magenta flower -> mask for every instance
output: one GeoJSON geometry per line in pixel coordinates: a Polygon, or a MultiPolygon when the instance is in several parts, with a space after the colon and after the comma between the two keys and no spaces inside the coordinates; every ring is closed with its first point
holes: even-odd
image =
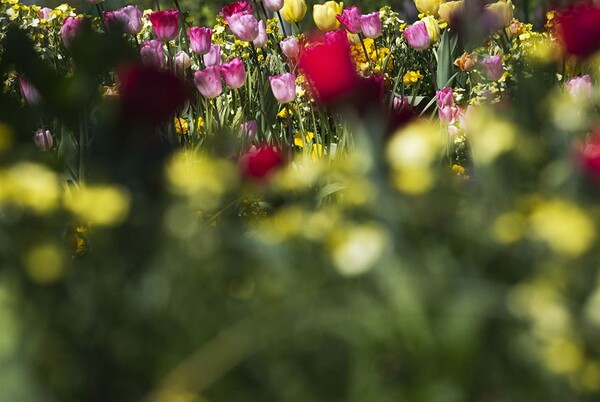
{"type": "Polygon", "coordinates": [[[280,10],[283,6],[285,1],[281,0],[263,0],[263,3],[266,8],[271,11],[276,12],[280,10]]]}
{"type": "Polygon", "coordinates": [[[250,42],[255,40],[259,33],[258,21],[252,14],[246,13],[238,13],[230,16],[227,20],[229,27],[234,35],[239,39],[243,41],[250,42]]]}
{"type": "Polygon", "coordinates": [[[260,48],[266,45],[268,38],[267,34],[264,20],[260,20],[258,24],[258,36],[254,39],[253,43],[255,47],[260,48]]]}
{"type": "Polygon", "coordinates": [[[343,10],[341,15],[336,15],[336,17],[341,24],[351,33],[356,34],[360,33],[362,29],[361,24],[361,17],[362,15],[359,10],[357,6],[353,6],[343,10]]]}
{"type": "Polygon", "coordinates": [[[573,78],[566,83],[565,87],[567,91],[572,98],[576,100],[588,101],[592,99],[593,93],[593,89],[591,77],[587,75],[582,76],[573,78]]]}
{"type": "Polygon", "coordinates": [[[405,28],[404,32],[404,36],[405,36],[409,45],[416,50],[419,51],[427,49],[430,45],[430,39],[425,22],[420,21],[413,24],[412,26],[405,28]]]}
{"type": "Polygon", "coordinates": [[[486,75],[489,80],[494,81],[499,80],[502,76],[504,71],[503,68],[502,55],[497,55],[495,56],[490,56],[485,58],[480,62],[483,67],[486,75]]]}
{"type": "Polygon", "coordinates": [[[53,137],[49,130],[39,129],[34,135],[34,142],[38,149],[42,151],[47,151],[51,149],[53,145],[53,137]]]}
{"type": "Polygon", "coordinates": [[[37,89],[24,77],[19,77],[18,82],[19,80],[19,85],[24,98],[27,103],[31,105],[35,105],[41,102],[41,96],[37,89]]]}
{"type": "Polygon", "coordinates": [[[242,13],[252,13],[253,10],[251,4],[244,0],[238,1],[225,6],[222,8],[221,13],[223,20],[228,21],[229,17],[235,14],[242,13]]]}
{"type": "Polygon", "coordinates": [[[83,18],[67,17],[63,22],[61,30],[61,34],[64,46],[67,48],[69,48],[78,34],[80,24],[83,22],[83,18]]]}
{"type": "Polygon", "coordinates": [[[299,53],[299,46],[297,41],[295,37],[291,36],[287,38],[280,42],[280,46],[282,50],[286,57],[290,59],[294,59],[298,57],[299,53]]]}
{"type": "Polygon", "coordinates": [[[198,90],[204,98],[210,99],[214,98],[220,95],[223,89],[221,79],[220,68],[216,66],[211,66],[202,70],[196,71],[194,75],[194,82],[198,90]]]}
{"type": "Polygon", "coordinates": [[[290,102],[294,100],[296,95],[295,76],[293,73],[284,73],[284,74],[269,77],[270,85],[273,93],[277,101],[281,103],[286,103],[290,102]]]}
{"type": "Polygon", "coordinates": [[[178,18],[179,14],[177,10],[170,9],[172,10],[165,10],[153,12],[148,15],[148,18],[152,24],[155,35],[162,41],[165,42],[175,39],[178,34],[178,18]]]}
{"type": "Polygon", "coordinates": [[[221,64],[221,49],[220,45],[211,45],[210,47],[210,51],[206,54],[203,57],[204,64],[208,67],[213,66],[217,66],[221,64]]]}
{"type": "Polygon", "coordinates": [[[143,65],[149,67],[153,67],[159,69],[163,68],[164,64],[164,57],[163,46],[161,41],[155,39],[144,42],[141,46],[140,53],[141,60],[143,65]]]}
{"type": "Polygon", "coordinates": [[[199,27],[192,27],[189,31],[190,42],[190,46],[193,52],[199,55],[204,55],[210,51],[211,42],[213,33],[211,28],[199,27]]]}
{"type": "Polygon", "coordinates": [[[449,106],[454,106],[454,100],[453,91],[451,87],[445,87],[440,90],[436,91],[436,96],[438,107],[449,106]]]}
{"type": "Polygon", "coordinates": [[[364,35],[368,38],[376,38],[381,35],[382,29],[382,24],[379,12],[375,12],[367,15],[362,15],[360,19],[361,28],[364,35]]]}
{"type": "Polygon", "coordinates": [[[246,72],[244,67],[244,63],[238,58],[235,58],[230,61],[221,65],[220,70],[222,76],[227,86],[233,89],[237,89],[244,85],[246,77],[246,72]]]}

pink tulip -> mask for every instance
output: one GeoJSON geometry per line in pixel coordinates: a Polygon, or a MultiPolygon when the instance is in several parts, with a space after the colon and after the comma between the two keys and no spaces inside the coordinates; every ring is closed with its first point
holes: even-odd
{"type": "Polygon", "coordinates": [[[276,12],[280,10],[283,6],[284,2],[283,0],[263,0],[263,3],[266,8],[271,11],[276,12]]]}
{"type": "Polygon", "coordinates": [[[453,91],[451,87],[445,87],[440,90],[436,92],[436,96],[438,107],[447,106],[454,106],[454,100],[453,91]]]}
{"type": "Polygon", "coordinates": [[[106,21],[110,23],[114,22],[119,24],[125,32],[131,35],[134,35],[140,32],[142,27],[142,23],[141,19],[143,14],[141,10],[136,6],[130,5],[119,9],[113,12],[108,12],[104,13],[106,21]]]}
{"type": "Polygon", "coordinates": [[[155,39],[144,42],[141,46],[140,53],[142,64],[149,67],[153,67],[159,69],[163,68],[164,64],[164,57],[163,46],[161,41],[155,39]]]}
{"type": "Polygon", "coordinates": [[[50,131],[41,129],[34,134],[34,142],[38,149],[42,151],[47,151],[51,149],[53,145],[53,137],[50,131]]]}
{"type": "Polygon", "coordinates": [[[252,13],[253,9],[251,4],[244,0],[242,0],[230,4],[223,7],[221,11],[221,15],[223,19],[227,22],[230,16],[239,13],[252,13]]]}
{"type": "Polygon", "coordinates": [[[440,121],[446,124],[450,124],[453,123],[457,115],[458,110],[457,108],[453,106],[449,106],[445,105],[438,108],[438,114],[440,121]]]}
{"type": "Polygon", "coordinates": [[[203,55],[209,52],[212,38],[212,29],[203,27],[194,27],[189,29],[190,45],[193,52],[199,55],[203,55]]]}
{"type": "Polygon", "coordinates": [[[203,57],[204,64],[208,67],[213,66],[217,66],[221,64],[221,49],[220,45],[211,45],[210,47],[210,51],[206,54],[203,57]]]}
{"type": "Polygon", "coordinates": [[[418,51],[427,49],[430,45],[430,39],[425,22],[420,21],[413,24],[412,26],[405,28],[404,33],[405,38],[406,37],[407,41],[411,47],[418,51]]]}
{"type": "Polygon", "coordinates": [[[44,7],[39,10],[38,15],[39,19],[47,20],[50,18],[52,9],[47,7],[44,7]]]}
{"type": "Polygon", "coordinates": [[[282,50],[286,57],[290,59],[294,59],[298,57],[299,53],[299,46],[297,41],[295,37],[291,36],[287,38],[280,42],[280,46],[282,50]]]}
{"type": "Polygon", "coordinates": [[[576,100],[588,101],[592,99],[593,93],[593,89],[591,77],[587,75],[582,76],[573,78],[566,83],[565,87],[567,91],[572,98],[576,100]]]}
{"type": "Polygon", "coordinates": [[[254,137],[255,137],[257,130],[257,124],[256,120],[250,120],[241,124],[240,129],[241,133],[250,139],[254,137]]]}
{"type": "Polygon", "coordinates": [[[252,14],[246,13],[238,13],[230,16],[227,20],[229,27],[234,35],[239,39],[243,41],[250,42],[255,40],[259,33],[258,21],[252,14]]]}
{"type": "Polygon", "coordinates": [[[39,104],[41,100],[41,96],[37,89],[24,77],[19,77],[18,82],[19,80],[19,85],[23,96],[28,104],[33,105],[39,104]]]}
{"type": "Polygon", "coordinates": [[[482,65],[485,71],[487,78],[492,81],[498,81],[502,76],[504,71],[503,68],[502,55],[497,55],[495,56],[490,56],[485,58],[481,61],[481,65],[482,65]]]}
{"type": "Polygon", "coordinates": [[[393,110],[397,110],[398,111],[403,109],[404,108],[410,107],[410,101],[408,97],[406,96],[400,97],[396,96],[393,100],[393,110]]]}
{"type": "Polygon", "coordinates": [[[375,12],[367,15],[362,15],[360,19],[361,28],[364,35],[368,38],[376,38],[381,35],[382,29],[382,24],[379,12],[375,12]]]}
{"type": "Polygon", "coordinates": [[[221,65],[220,70],[222,76],[227,86],[233,89],[237,89],[244,85],[246,77],[246,72],[244,67],[244,63],[238,58],[235,58],[230,61],[221,65]]]}
{"type": "Polygon", "coordinates": [[[178,18],[179,14],[177,10],[168,10],[156,11],[149,14],[148,17],[152,25],[155,34],[161,41],[166,42],[175,39],[178,34],[178,18]]]}
{"type": "Polygon", "coordinates": [[[353,6],[343,10],[341,15],[336,15],[336,17],[341,24],[350,32],[354,34],[357,34],[361,32],[361,14],[357,6],[353,6]]]}
{"type": "Polygon", "coordinates": [[[64,46],[67,48],[69,48],[78,34],[79,29],[80,25],[83,21],[83,18],[67,17],[63,22],[61,30],[61,34],[64,46]]]}
{"type": "Polygon", "coordinates": [[[278,102],[282,103],[286,103],[290,102],[294,100],[296,95],[295,76],[293,73],[284,73],[284,74],[269,77],[270,85],[273,93],[278,102]]]}
{"type": "Polygon", "coordinates": [[[260,48],[266,45],[268,38],[267,34],[264,20],[260,20],[258,24],[258,36],[254,39],[253,43],[255,47],[260,48]]]}
{"type": "Polygon", "coordinates": [[[186,69],[190,68],[191,64],[191,61],[189,55],[184,51],[179,51],[175,56],[175,63],[177,70],[182,71],[186,70],[186,69]]]}
{"type": "Polygon", "coordinates": [[[222,93],[223,88],[222,87],[221,76],[219,67],[215,66],[211,66],[206,68],[203,70],[196,71],[194,75],[194,82],[197,88],[203,97],[210,99],[214,98],[218,96],[222,93]]]}

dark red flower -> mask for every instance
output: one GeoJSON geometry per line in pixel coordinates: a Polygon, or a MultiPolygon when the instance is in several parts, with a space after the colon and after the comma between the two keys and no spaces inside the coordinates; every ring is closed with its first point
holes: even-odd
{"type": "Polygon", "coordinates": [[[592,4],[586,4],[584,3],[571,6],[560,13],[557,20],[559,36],[567,53],[572,55],[586,57],[600,50],[600,7],[592,4]]]}
{"type": "Polygon", "coordinates": [[[284,160],[280,151],[275,147],[267,145],[261,145],[258,148],[254,147],[244,155],[242,157],[240,161],[243,174],[252,179],[261,181],[267,179],[273,171],[283,164],[284,160]]]}
{"type": "Polygon", "coordinates": [[[231,15],[239,13],[252,13],[253,9],[251,4],[244,0],[242,0],[230,4],[223,7],[221,11],[221,15],[224,21],[228,21],[227,20],[231,15]]]}
{"type": "Polygon", "coordinates": [[[122,110],[126,118],[145,120],[153,124],[157,124],[167,120],[188,100],[191,95],[190,88],[179,78],[170,72],[160,70],[150,67],[138,65],[128,65],[118,71],[120,86],[120,98],[122,110]]]}
{"type": "Polygon", "coordinates": [[[596,181],[600,182],[600,126],[598,126],[595,131],[590,140],[581,146],[577,155],[578,162],[585,173],[596,181]]]}

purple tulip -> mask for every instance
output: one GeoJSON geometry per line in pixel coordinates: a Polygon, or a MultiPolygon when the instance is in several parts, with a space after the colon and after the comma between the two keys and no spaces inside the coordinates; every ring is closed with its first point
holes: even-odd
{"type": "Polygon", "coordinates": [[[24,98],[29,105],[35,105],[41,102],[41,96],[38,91],[27,79],[23,77],[19,77],[18,82],[19,80],[19,85],[24,98]]]}
{"type": "Polygon", "coordinates": [[[490,56],[485,58],[481,61],[481,65],[482,65],[485,71],[487,78],[492,81],[496,81],[500,79],[504,72],[502,58],[501,54],[494,56],[490,56]]]}
{"type": "Polygon", "coordinates": [[[227,19],[227,21],[232,32],[237,38],[243,41],[250,42],[255,40],[259,33],[258,21],[252,14],[240,12],[232,15],[227,19]]]}
{"type": "Polygon", "coordinates": [[[281,0],[263,0],[263,3],[266,8],[271,11],[276,12],[280,10],[283,6],[285,1],[281,0]]]}
{"type": "Polygon", "coordinates": [[[379,12],[375,12],[367,15],[362,15],[360,19],[361,28],[364,35],[368,38],[376,38],[381,35],[382,29],[382,24],[379,12]]]}
{"type": "Polygon", "coordinates": [[[244,67],[244,63],[238,58],[235,58],[230,61],[221,65],[220,70],[222,76],[227,86],[233,89],[237,89],[244,85],[246,77],[246,72],[244,67]]]}
{"type": "Polygon", "coordinates": [[[220,45],[211,45],[210,47],[210,51],[206,54],[203,57],[204,64],[208,67],[213,66],[217,66],[221,64],[221,49],[220,45]]]}
{"type": "Polygon", "coordinates": [[[39,129],[34,135],[34,142],[38,149],[42,151],[47,151],[51,149],[53,145],[53,137],[49,130],[39,129]]]}
{"type": "Polygon", "coordinates": [[[292,73],[284,73],[284,74],[269,77],[270,85],[273,93],[278,102],[282,103],[286,103],[290,102],[294,100],[296,95],[295,75],[292,73]]]}
{"type": "Polygon", "coordinates": [[[220,68],[216,66],[211,66],[202,70],[196,71],[194,75],[194,82],[198,90],[204,98],[210,99],[214,98],[220,95],[223,89],[222,86],[220,68]]]}
{"type": "Polygon", "coordinates": [[[149,67],[153,67],[159,69],[163,68],[164,64],[164,57],[163,46],[161,41],[155,39],[144,42],[141,46],[140,53],[142,64],[149,67]]]}
{"type": "Polygon", "coordinates": [[[298,57],[299,53],[299,46],[297,41],[295,37],[291,36],[280,42],[280,44],[281,48],[286,57],[290,59],[294,59],[298,57]]]}
{"type": "Polygon", "coordinates": [[[211,28],[199,27],[194,27],[189,29],[190,45],[192,51],[198,55],[203,55],[209,52],[210,50],[212,35],[213,32],[211,28]]]}
{"type": "Polygon", "coordinates": [[[341,15],[336,15],[336,17],[341,24],[350,32],[354,34],[360,33],[362,29],[361,24],[361,19],[362,15],[359,10],[357,6],[352,6],[343,10],[341,15]]]}
{"type": "Polygon", "coordinates": [[[67,17],[63,22],[61,30],[61,34],[64,46],[68,49],[78,34],[80,24],[83,22],[83,18],[67,17]]]}
{"type": "Polygon", "coordinates": [[[413,25],[404,29],[404,34],[410,46],[416,50],[419,51],[427,49],[430,45],[431,41],[425,23],[420,21],[413,24],[413,25]]]}
{"type": "Polygon", "coordinates": [[[119,9],[112,12],[108,12],[104,13],[105,18],[109,24],[113,22],[119,24],[125,32],[131,35],[134,35],[140,32],[142,27],[142,23],[141,19],[143,14],[141,10],[136,6],[130,5],[119,9]]]}
{"type": "Polygon", "coordinates": [[[258,36],[254,39],[253,43],[255,47],[260,48],[266,45],[268,38],[267,34],[264,20],[260,20],[258,24],[258,36]]]}
{"type": "Polygon", "coordinates": [[[241,133],[247,137],[248,139],[252,139],[256,135],[257,129],[257,124],[256,120],[250,120],[241,124],[240,129],[241,133]]]}
{"type": "Polygon", "coordinates": [[[148,17],[153,27],[154,32],[158,39],[164,42],[167,42],[176,38],[179,30],[178,23],[179,12],[176,10],[168,10],[156,11],[149,14],[148,17]]]}

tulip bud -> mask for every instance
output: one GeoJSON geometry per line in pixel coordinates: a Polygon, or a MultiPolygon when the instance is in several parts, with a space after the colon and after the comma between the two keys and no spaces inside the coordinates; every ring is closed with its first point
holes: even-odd
{"type": "Polygon", "coordinates": [[[420,20],[425,23],[426,28],[431,42],[433,43],[438,41],[439,40],[440,32],[439,26],[437,21],[434,17],[430,16],[425,17],[420,20]]]}
{"type": "Polygon", "coordinates": [[[343,8],[343,2],[338,3],[334,1],[328,1],[323,4],[315,4],[313,7],[313,18],[316,25],[320,30],[325,31],[329,31],[333,30],[338,29],[340,24],[336,16],[341,15],[343,8]]]}
{"type": "Polygon", "coordinates": [[[566,83],[565,87],[568,93],[574,100],[581,101],[591,101],[593,94],[593,88],[591,78],[588,74],[583,76],[573,78],[566,83]]]}
{"type": "Polygon", "coordinates": [[[464,0],[460,0],[458,1],[454,1],[446,2],[439,5],[438,14],[440,18],[450,25],[452,25],[452,20],[455,13],[461,12],[464,8],[464,0]]]}
{"type": "Polygon", "coordinates": [[[495,3],[489,4],[486,8],[494,14],[498,20],[499,24],[503,27],[506,27],[510,25],[513,17],[513,5],[510,0],[506,1],[501,0],[495,3]]]}
{"type": "Polygon", "coordinates": [[[454,65],[458,67],[462,71],[467,72],[472,71],[476,67],[478,59],[477,53],[474,52],[469,54],[465,52],[459,58],[455,60],[454,65]]]}
{"type": "Polygon", "coordinates": [[[351,33],[356,34],[360,33],[362,31],[361,22],[361,17],[362,15],[359,10],[357,6],[353,6],[343,10],[342,14],[335,16],[338,20],[345,28],[345,29],[351,33]]]}
{"type": "Polygon", "coordinates": [[[164,10],[162,11],[156,11],[149,14],[148,17],[153,27],[154,32],[158,39],[165,42],[175,39],[178,34],[178,18],[179,14],[177,10],[164,10]]]}
{"type": "Polygon", "coordinates": [[[376,38],[381,35],[382,29],[382,24],[379,12],[375,12],[367,15],[362,15],[360,19],[361,28],[364,35],[368,38],[376,38]]]}
{"type": "Polygon", "coordinates": [[[175,57],[175,63],[176,67],[178,70],[183,71],[191,67],[191,61],[189,55],[184,51],[178,51],[175,57]]]}
{"type": "Polygon", "coordinates": [[[269,77],[270,85],[273,93],[276,99],[280,103],[286,103],[290,102],[294,100],[296,95],[295,76],[293,73],[284,73],[284,74],[269,77]]]}
{"type": "Polygon", "coordinates": [[[210,47],[210,51],[206,54],[203,57],[203,59],[205,66],[209,67],[210,66],[216,66],[221,64],[221,49],[220,45],[211,45],[210,47]]]}
{"type": "Polygon", "coordinates": [[[220,68],[216,66],[212,66],[206,68],[203,70],[196,71],[194,75],[194,83],[201,94],[204,98],[210,99],[214,98],[220,95],[223,89],[221,79],[220,68]]]}
{"type": "Polygon", "coordinates": [[[61,34],[64,46],[68,49],[76,37],[78,33],[80,24],[83,22],[83,18],[67,17],[63,22],[61,30],[61,34]]]}
{"type": "Polygon", "coordinates": [[[230,61],[221,65],[220,70],[222,76],[227,86],[233,89],[237,89],[244,85],[246,77],[246,72],[244,67],[244,63],[238,58],[235,58],[230,61]]]}
{"type": "Polygon", "coordinates": [[[258,24],[258,34],[256,38],[254,39],[253,43],[255,47],[260,48],[266,45],[268,38],[267,34],[264,20],[260,20],[258,24]]]}
{"type": "Polygon", "coordinates": [[[427,49],[430,45],[431,41],[429,37],[425,22],[419,21],[408,27],[404,31],[404,35],[409,45],[418,51],[427,49]]]}
{"type": "Polygon", "coordinates": [[[301,21],[304,17],[307,10],[307,6],[305,0],[284,0],[284,4],[280,12],[281,15],[284,20],[289,23],[301,21]]]}
{"type": "Polygon", "coordinates": [[[245,122],[240,125],[240,130],[242,134],[243,135],[250,139],[254,137],[255,137],[257,130],[257,121],[255,120],[250,120],[245,122]]]}
{"type": "Polygon", "coordinates": [[[229,27],[234,35],[239,39],[243,41],[250,42],[255,40],[259,33],[258,21],[252,14],[246,13],[238,13],[230,16],[227,20],[229,27]]]}
{"type": "Polygon", "coordinates": [[[38,149],[42,151],[47,151],[51,149],[53,145],[53,137],[50,131],[41,129],[34,134],[34,142],[38,149]]]}
{"type": "Polygon", "coordinates": [[[162,42],[158,40],[150,40],[142,43],[140,51],[141,60],[143,65],[160,69],[164,66],[164,55],[162,42]]]}
{"type": "Polygon", "coordinates": [[[299,54],[299,46],[297,41],[295,37],[291,36],[280,42],[280,45],[282,49],[282,50],[286,57],[290,59],[295,59],[299,54]]]}
{"type": "Polygon", "coordinates": [[[189,29],[190,46],[192,51],[198,55],[203,55],[209,52],[211,44],[212,36],[212,29],[203,27],[193,27],[189,29]]]}
{"type": "Polygon", "coordinates": [[[283,7],[284,1],[282,0],[263,0],[263,3],[266,8],[271,11],[275,12],[279,11],[283,7]]]}
{"type": "Polygon", "coordinates": [[[497,55],[495,56],[490,56],[483,59],[481,63],[485,71],[487,78],[492,81],[496,81],[500,79],[504,72],[503,68],[502,55],[497,55]]]}
{"type": "Polygon", "coordinates": [[[420,13],[428,14],[437,17],[438,15],[438,11],[440,6],[445,0],[414,0],[415,5],[417,9],[420,13]]]}

